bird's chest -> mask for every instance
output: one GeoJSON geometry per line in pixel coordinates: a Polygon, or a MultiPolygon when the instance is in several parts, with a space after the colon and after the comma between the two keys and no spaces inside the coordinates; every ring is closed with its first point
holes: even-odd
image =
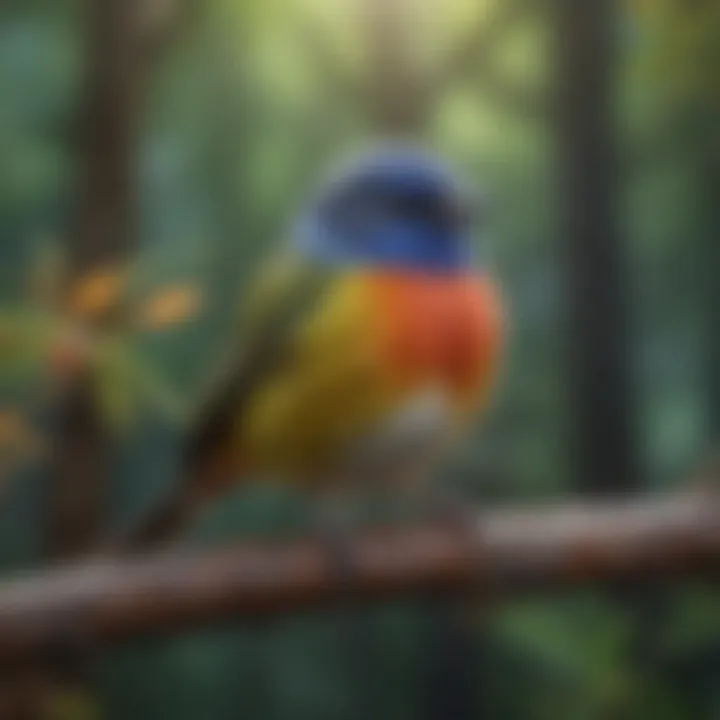
{"type": "Polygon", "coordinates": [[[488,349],[492,346],[484,336],[486,324],[481,315],[487,311],[482,284],[470,278],[423,278],[396,276],[380,276],[374,280],[372,289],[377,305],[378,338],[384,363],[388,372],[399,384],[413,384],[421,382],[438,382],[454,392],[470,391],[478,382],[488,362],[488,349]]]}
{"type": "Polygon", "coordinates": [[[492,338],[486,334],[482,313],[488,311],[481,287],[471,280],[432,280],[373,274],[355,276],[338,281],[298,329],[293,352],[256,392],[242,423],[243,445],[261,466],[313,473],[338,461],[393,457],[435,444],[466,412],[475,408],[491,364],[492,338]]]}

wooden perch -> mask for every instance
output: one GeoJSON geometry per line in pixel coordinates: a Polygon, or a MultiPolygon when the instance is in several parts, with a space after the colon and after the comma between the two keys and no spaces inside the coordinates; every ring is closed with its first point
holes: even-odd
{"type": "Polygon", "coordinates": [[[295,611],[352,597],[354,601],[378,600],[418,593],[472,591],[493,595],[574,585],[589,582],[645,582],[707,572],[720,569],[720,502],[708,491],[662,498],[543,508],[493,510],[478,514],[476,532],[437,526],[371,530],[359,537],[351,550],[353,569],[340,579],[324,546],[310,540],[284,544],[244,544],[203,554],[165,553],[141,559],[99,559],[89,563],[7,581],[0,588],[0,655],[11,657],[49,649],[75,632],[94,642],[108,643],[133,636],[169,633],[234,617],[295,611]]]}

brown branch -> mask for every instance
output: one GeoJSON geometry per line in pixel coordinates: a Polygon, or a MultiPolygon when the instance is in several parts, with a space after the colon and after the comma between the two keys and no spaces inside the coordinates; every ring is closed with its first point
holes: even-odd
{"type": "MultiPolygon", "coordinates": [[[[136,232],[136,153],[139,106],[149,58],[149,45],[158,45],[174,4],[169,0],[95,0],[87,4],[87,74],[82,113],[82,141],[76,223],[69,250],[68,299],[82,279],[111,267],[116,269],[133,249],[136,232]]],[[[111,441],[99,403],[96,382],[89,366],[68,380],[53,402],[55,420],[54,449],[45,498],[45,542],[47,554],[57,558],[66,558],[88,550],[101,538],[108,511],[105,480],[113,464],[111,441]]],[[[79,653],[74,680],[68,677],[67,652],[42,669],[35,657],[29,673],[44,677],[50,688],[75,684],[92,696],[90,685],[82,672],[84,652],[79,653]]],[[[88,321],[89,331],[107,330],[110,311],[88,321]]],[[[78,639],[68,635],[64,640],[65,648],[78,639]]],[[[47,702],[53,703],[56,692],[49,689],[47,702]]],[[[46,702],[38,691],[34,702],[46,702]]],[[[40,709],[32,717],[41,716],[40,709]]]]}
{"type": "Polygon", "coordinates": [[[368,531],[349,548],[349,569],[341,578],[333,569],[333,559],[318,542],[300,541],[289,544],[245,544],[204,554],[164,553],[138,560],[103,559],[34,576],[19,577],[0,585],[0,655],[15,656],[49,648],[70,628],[95,642],[112,643],[132,636],[164,634],[241,615],[271,614],[296,611],[352,597],[356,601],[380,600],[414,593],[480,591],[493,595],[570,586],[590,582],[641,582],[714,572],[720,568],[720,501],[706,491],[666,497],[542,508],[500,509],[478,514],[476,534],[438,525],[368,531]]]}

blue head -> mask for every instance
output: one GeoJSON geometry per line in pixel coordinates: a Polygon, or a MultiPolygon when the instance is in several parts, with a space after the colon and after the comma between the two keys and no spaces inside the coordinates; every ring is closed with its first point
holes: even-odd
{"type": "Polygon", "coordinates": [[[303,216],[294,237],[295,246],[303,253],[322,263],[338,265],[396,269],[443,275],[463,272],[472,265],[471,239],[472,221],[467,198],[457,179],[437,160],[417,152],[405,150],[387,150],[375,155],[367,156],[329,186],[303,216]]]}

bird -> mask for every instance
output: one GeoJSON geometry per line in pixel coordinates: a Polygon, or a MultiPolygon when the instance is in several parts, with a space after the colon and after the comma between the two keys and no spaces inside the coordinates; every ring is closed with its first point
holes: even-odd
{"type": "Polygon", "coordinates": [[[171,497],[163,499],[124,539],[125,549],[145,549],[169,539],[207,504],[246,478],[271,478],[322,496],[344,488],[364,490],[426,486],[438,465],[487,406],[501,361],[506,321],[500,285],[486,259],[487,206],[448,162],[428,150],[404,146],[382,147],[365,152],[335,170],[297,213],[284,243],[260,270],[246,295],[239,330],[188,435],[181,482],[171,497]]]}

